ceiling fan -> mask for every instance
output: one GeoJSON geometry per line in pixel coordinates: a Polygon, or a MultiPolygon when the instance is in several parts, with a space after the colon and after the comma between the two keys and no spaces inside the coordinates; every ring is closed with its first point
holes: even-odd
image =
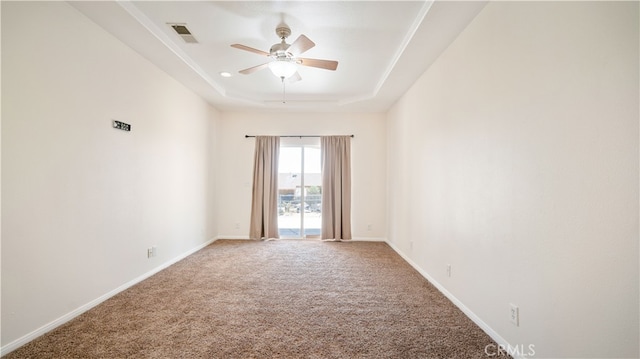
{"type": "Polygon", "coordinates": [[[232,44],[231,47],[255,53],[272,59],[272,61],[239,71],[242,74],[250,74],[268,67],[275,75],[283,81],[288,78],[292,82],[302,80],[297,70],[297,65],[313,67],[335,71],[339,62],[331,60],[314,59],[297,57],[315,46],[315,43],[304,35],[300,35],[292,44],[287,44],[286,39],[291,33],[290,28],[286,25],[282,24],[276,28],[276,33],[282,42],[274,44],[270,49],[268,53],[251,47],[240,44],[232,44]]]}

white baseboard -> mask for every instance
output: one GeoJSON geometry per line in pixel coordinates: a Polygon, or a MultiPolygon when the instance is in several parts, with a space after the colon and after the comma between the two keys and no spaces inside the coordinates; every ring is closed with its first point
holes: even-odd
{"type": "MultiPolygon", "coordinates": [[[[387,240],[387,244],[409,264],[416,270],[426,279],[432,284],[455,305],[469,318],[477,325],[499,345],[509,348],[511,347],[508,342],[487,324],[444,287],[408,257],[391,242],[387,240]]],[[[513,358],[519,358],[517,355],[513,358]]]]}
{"type": "Polygon", "coordinates": [[[101,296],[54,320],[31,332],[5,345],[0,348],[0,357],[9,353],[46,333],[64,324],[98,305],[106,300],[123,291],[146,279],[192,254],[209,245],[218,239],[217,237],[207,241],[188,251],[164,263],[148,272],[141,275],[101,296]]]}

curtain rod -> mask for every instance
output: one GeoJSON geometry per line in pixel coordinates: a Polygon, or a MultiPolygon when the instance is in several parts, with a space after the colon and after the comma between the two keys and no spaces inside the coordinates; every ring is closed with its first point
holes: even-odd
{"type": "MultiPolygon", "coordinates": [[[[318,137],[322,137],[322,135],[284,135],[280,136],[276,136],[278,137],[295,138],[299,138],[318,137]]],[[[254,135],[245,135],[245,138],[252,138],[257,137],[254,135]]],[[[352,135],[348,135],[348,136],[353,138],[354,137],[353,133],[352,135]]]]}

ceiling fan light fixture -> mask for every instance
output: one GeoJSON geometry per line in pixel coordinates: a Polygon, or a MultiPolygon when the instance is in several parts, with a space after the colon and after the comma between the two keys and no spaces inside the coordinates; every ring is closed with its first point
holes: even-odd
{"type": "Polygon", "coordinates": [[[284,78],[288,78],[295,74],[297,70],[297,66],[292,62],[285,60],[276,60],[269,63],[268,66],[272,73],[277,77],[282,79],[284,78]]]}
{"type": "Polygon", "coordinates": [[[272,45],[268,53],[242,44],[231,44],[231,47],[257,54],[271,59],[272,61],[238,71],[239,73],[247,75],[268,67],[275,76],[282,80],[287,79],[291,82],[301,81],[301,77],[297,70],[299,66],[312,67],[335,71],[339,62],[331,60],[304,58],[297,57],[301,54],[314,47],[315,43],[302,34],[291,44],[286,44],[286,38],[292,33],[288,26],[282,24],[276,29],[276,33],[280,38],[282,42],[272,45]]]}

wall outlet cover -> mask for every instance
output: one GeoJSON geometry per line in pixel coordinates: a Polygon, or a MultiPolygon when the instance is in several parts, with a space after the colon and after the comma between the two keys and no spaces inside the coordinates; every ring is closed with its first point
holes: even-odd
{"type": "Polygon", "coordinates": [[[517,326],[519,326],[519,307],[515,305],[510,303],[510,322],[517,326]]]}

